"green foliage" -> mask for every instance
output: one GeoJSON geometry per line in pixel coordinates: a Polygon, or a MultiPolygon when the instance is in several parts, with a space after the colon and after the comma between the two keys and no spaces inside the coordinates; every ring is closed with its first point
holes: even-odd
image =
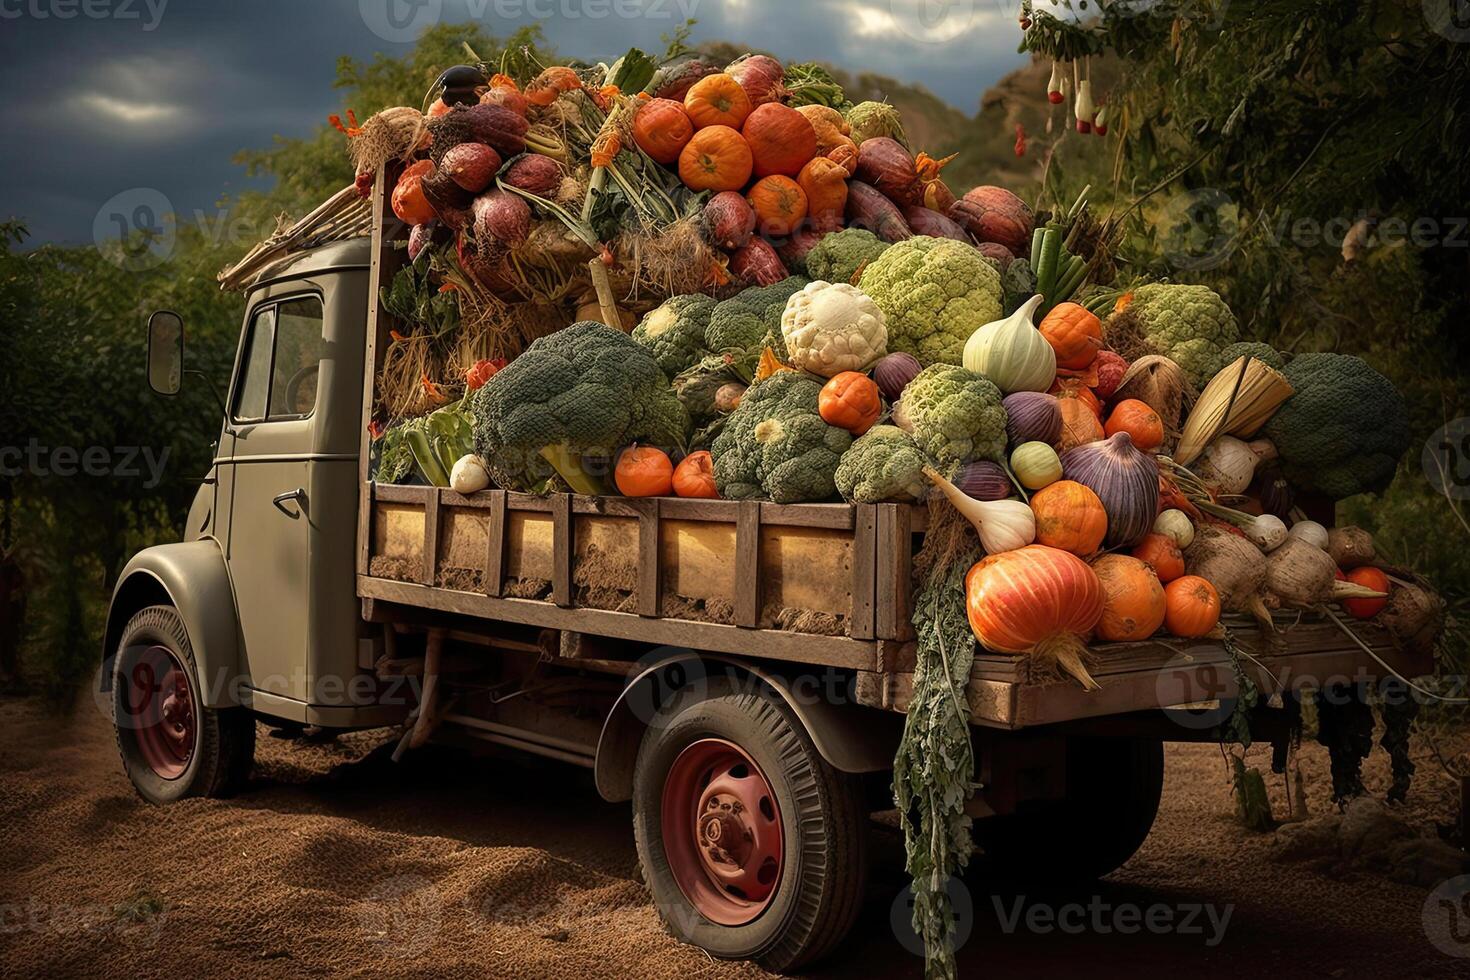
{"type": "Polygon", "coordinates": [[[884,310],[889,350],[911,353],[926,365],[937,363],[959,364],[966,340],[980,326],[1000,318],[1002,293],[999,271],[971,245],[949,239],[917,236],[891,246],[865,268],[858,285],[884,310]]]}
{"type": "Polygon", "coordinates": [[[850,434],[823,421],[817,406],[822,385],[809,376],[795,371],[782,371],[750,387],[711,447],[716,484],[721,496],[732,500],[766,497],[780,504],[827,500],[836,493],[834,477],[841,458],[852,442],[850,434]]]}
{"type": "Polygon", "coordinates": [[[939,463],[939,469],[950,469],[980,458],[1004,463],[1006,444],[1006,414],[999,389],[982,375],[955,365],[935,364],[924,369],[905,387],[895,415],[896,420],[911,433],[919,448],[939,463]]]}

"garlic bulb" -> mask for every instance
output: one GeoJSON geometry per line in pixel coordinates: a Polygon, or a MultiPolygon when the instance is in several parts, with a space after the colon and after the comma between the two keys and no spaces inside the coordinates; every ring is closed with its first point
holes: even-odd
{"type": "Polygon", "coordinates": [[[1300,538],[1325,551],[1328,546],[1329,534],[1326,528],[1318,522],[1307,520],[1295,522],[1290,528],[1288,534],[1288,538],[1300,538]]]}
{"type": "Polygon", "coordinates": [[[1018,549],[1032,543],[1035,537],[1035,514],[1027,504],[1015,499],[982,501],[969,497],[932,467],[924,467],[924,475],[941,490],[955,507],[976,529],[986,553],[991,555],[1018,549]]]}
{"type": "Polygon", "coordinates": [[[1237,495],[1243,493],[1251,482],[1259,459],[1256,453],[1243,441],[1232,436],[1225,435],[1217,438],[1204,449],[1194,468],[1201,480],[1225,495],[1237,495]]]}
{"type": "Polygon", "coordinates": [[[450,486],[456,492],[462,494],[470,494],[487,488],[491,482],[488,470],[480,456],[473,454],[462,456],[454,465],[450,475],[450,486]]]}
{"type": "Polygon", "coordinates": [[[1033,324],[1032,315],[1044,298],[1038,294],[1032,297],[1008,317],[985,324],[976,330],[966,342],[962,356],[962,364],[966,369],[982,374],[1007,395],[1020,391],[1046,392],[1056,377],[1056,361],[1054,349],[1033,324]]]}

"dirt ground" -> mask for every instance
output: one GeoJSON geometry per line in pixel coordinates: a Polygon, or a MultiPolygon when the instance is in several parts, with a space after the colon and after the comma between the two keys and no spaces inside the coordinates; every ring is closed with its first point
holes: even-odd
{"type": "MultiPolygon", "coordinates": [[[[109,727],[88,703],[67,721],[48,717],[29,701],[0,700],[0,976],[142,976],[647,977],[762,976],[752,965],[719,962],[664,935],[638,876],[628,806],[602,803],[584,772],[555,764],[470,756],[433,748],[394,766],[379,749],[384,733],[358,734],[323,743],[260,736],[256,773],[248,793],[229,801],[192,800],[160,810],[138,800],[122,773],[109,727]]],[[[1085,892],[1058,896],[971,890],[961,974],[1037,978],[1084,969],[1095,978],[1178,970],[1192,977],[1383,977],[1470,976],[1470,937],[1456,932],[1437,950],[1426,934],[1428,886],[1396,883],[1417,873],[1399,866],[1366,869],[1327,853],[1285,860],[1281,834],[1251,834],[1234,823],[1226,770],[1218,746],[1175,746],[1169,750],[1162,812],[1146,845],[1122,870],[1085,892]]],[[[903,883],[898,840],[882,831],[862,922],[821,976],[920,976],[922,961],[904,949],[891,923],[903,883]]],[[[1455,814],[1458,787],[1421,745],[1414,791],[1396,816],[1427,835],[1455,814]]],[[[1326,752],[1308,745],[1303,756],[1313,814],[1329,813],[1326,752]]],[[[1377,750],[1364,769],[1369,788],[1380,795],[1388,783],[1386,760],[1377,750]]],[[[1273,804],[1283,813],[1282,788],[1272,782],[1273,804]]],[[[1268,748],[1249,757],[1265,768],[1268,748]]]]}

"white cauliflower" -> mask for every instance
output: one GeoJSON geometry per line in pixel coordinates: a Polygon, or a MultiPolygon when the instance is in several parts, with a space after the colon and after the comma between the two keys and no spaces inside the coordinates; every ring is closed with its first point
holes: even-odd
{"type": "Polygon", "coordinates": [[[870,297],[856,287],[845,283],[832,284],[821,280],[812,282],[789,298],[781,319],[781,327],[791,366],[825,377],[831,377],[844,371],[864,371],[887,353],[887,335],[884,313],[870,297]]]}

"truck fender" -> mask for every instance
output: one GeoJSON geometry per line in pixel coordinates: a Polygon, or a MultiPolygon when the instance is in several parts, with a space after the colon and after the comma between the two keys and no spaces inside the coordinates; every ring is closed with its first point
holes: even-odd
{"type": "Polygon", "coordinates": [[[240,706],[242,689],[247,679],[241,674],[239,653],[242,647],[233,590],[219,544],[210,537],[151,547],[132,557],[120,576],[109,606],[103,645],[103,690],[110,684],[110,667],[126,624],[138,610],[154,605],[174,606],[185,626],[196,662],[198,687],[204,704],[212,708],[240,706]]]}
{"type": "Polygon", "coordinates": [[[599,794],[609,802],[628,801],[632,796],[634,767],[641,740],[657,710],[674,692],[718,678],[733,681],[738,690],[752,690],[764,685],[777,693],[799,720],[826,762],[840,771],[860,774],[890,769],[903,728],[903,715],[862,706],[852,700],[849,679],[837,671],[820,678],[810,672],[786,674],[733,657],[687,650],[664,650],[643,657],[644,668],[630,679],[605,720],[597,746],[594,775],[599,794]],[[823,680],[834,682],[824,689],[823,680]]]}

